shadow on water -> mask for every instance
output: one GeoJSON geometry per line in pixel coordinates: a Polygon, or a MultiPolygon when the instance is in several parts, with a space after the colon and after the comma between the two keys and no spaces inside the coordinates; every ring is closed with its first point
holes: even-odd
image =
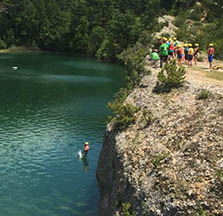
{"type": "Polygon", "coordinates": [[[83,159],[82,157],[83,167],[83,171],[86,172],[88,171],[88,167],[89,167],[88,161],[86,157],[84,157],[83,159]]]}

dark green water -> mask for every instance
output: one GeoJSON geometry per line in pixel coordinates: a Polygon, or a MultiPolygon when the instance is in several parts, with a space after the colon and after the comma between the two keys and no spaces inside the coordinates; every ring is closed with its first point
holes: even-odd
{"type": "Polygon", "coordinates": [[[106,103],[111,99],[113,95],[123,84],[123,69],[114,65],[98,63],[91,59],[44,54],[22,54],[12,55],[0,54],[0,61],[0,211],[0,215],[10,216],[98,216],[97,208],[99,196],[95,174],[98,157],[104,134],[106,117],[109,112],[106,107],[106,103]],[[89,142],[91,149],[86,161],[78,160],[77,155],[78,150],[82,148],[85,141],[89,142]],[[13,70],[12,66],[18,66],[17,70],[13,70]]]}

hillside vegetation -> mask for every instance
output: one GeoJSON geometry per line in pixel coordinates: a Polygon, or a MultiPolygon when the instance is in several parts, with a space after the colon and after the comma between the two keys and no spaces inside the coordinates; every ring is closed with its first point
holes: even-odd
{"type": "Polygon", "coordinates": [[[218,48],[216,52],[219,57],[222,57],[223,40],[221,36],[223,32],[223,26],[221,25],[223,17],[222,12],[223,2],[220,0],[202,0],[198,1],[194,0],[169,0],[171,1],[160,0],[95,0],[2,0],[0,4],[0,22],[1,26],[0,33],[0,48],[7,48],[13,45],[20,46],[37,47],[43,50],[55,51],[76,52],[95,56],[99,59],[109,61],[117,60],[117,54],[122,53],[126,48],[134,46],[138,40],[145,46],[151,42],[151,33],[158,30],[163,27],[158,23],[156,18],[168,14],[176,16],[176,24],[179,28],[177,35],[179,39],[198,41],[204,49],[210,40],[214,42],[218,48]]]}

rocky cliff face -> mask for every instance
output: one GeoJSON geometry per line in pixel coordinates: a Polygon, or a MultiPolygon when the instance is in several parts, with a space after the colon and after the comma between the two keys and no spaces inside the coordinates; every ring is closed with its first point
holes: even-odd
{"type": "Polygon", "coordinates": [[[201,86],[194,83],[186,82],[184,86],[167,94],[160,94],[152,93],[156,83],[157,71],[153,70],[152,75],[144,77],[141,81],[140,87],[134,90],[125,101],[141,108],[137,115],[137,122],[122,132],[117,132],[113,129],[112,125],[108,125],[98,164],[97,175],[101,194],[100,211],[100,216],[113,216],[121,211],[121,204],[127,202],[131,202],[131,210],[136,212],[136,215],[156,216],[167,215],[171,216],[176,215],[223,215],[223,96],[223,92],[222,88],[207,86],[205,91],[201,91],[201,86]]]}

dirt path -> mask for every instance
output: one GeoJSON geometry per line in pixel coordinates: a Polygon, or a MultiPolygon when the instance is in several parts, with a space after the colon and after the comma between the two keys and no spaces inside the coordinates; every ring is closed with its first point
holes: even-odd
{"type": "MultiPolygon", "coordinates": [[[[223,70],[210,70],[209,68],[209,64],[206,62],[197,62],[199,63],[195,66],[189,67],[185,66],[186,70],[187,70],[186,75],[186,80],[190,82],[192,84],[199,86],[204,89],[214,90],[215,91],[223,94],[223,70]]],[[[220,63],[221,62],[216,62],[215,65],[219,65],[220,63]]]]}
{"type": "Polygon", "coordinates": [[[219,80],[214,78],[211,78],[211,75],[214,73],[219,73],[221,76],[221,73],[223,78],[223,71],[221,70],[210,70],[209,67],[208,63],[204,62],[200,63],[200,61],[197,65],[192,67],[188,67],[186,66],[187,73],[186,75],[186,79],[189,81],[196,81],[201,83],[213,85],[214,84],[220,87],[223,87],[223,80],[219,80]]]}

